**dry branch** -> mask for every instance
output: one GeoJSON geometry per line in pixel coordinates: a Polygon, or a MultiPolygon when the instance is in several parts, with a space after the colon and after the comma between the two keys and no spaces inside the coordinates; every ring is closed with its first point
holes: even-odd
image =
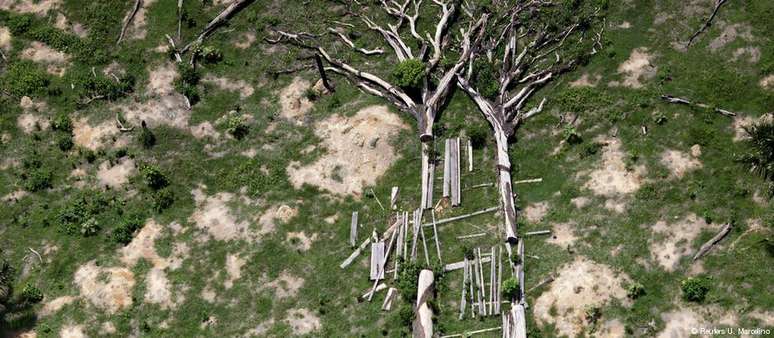
{"type": "Polygon", "coordinates": [[[668,103],[677,104],[681,104],[698,107],[706,109],[710,109],[725,116],[733,117],[737,115],[736,113],[723,109],[711,106],[703,103],[693,102],[685,98],[677,97],[670,95],[661,95],[661,99],[668,103]]]}
{"type": "Polygon", "coordinates": [[[723,227],[717,234],[704,244],[700,248],[698,252],[693,256],[693,262],[699,259],[705,255],[720,241],[729,233],[732,228],[732,223],[726,223],[723,227]]]}
{"type": "Polygon", "coordinates": [[[211,34],[217,29],[226,23],[235,15],[255,1],[256,0],[236,0],[212,20],[207,25],[197,38],[186,45],[180,52],[182,54],[186,53],[192,46],[200,44],[211,34]]]}
{"type": "Polygon", "coordinates": [[[704,23],[699,30],[692,34],[687,43],[686,48],[690,47],[694,40],[709,27],[711,26],[711,23],[719,11],[720,7],[729,0],[716,0],[715,6],[710,16],[704,23]]]}
{"type": "Polygon", "coordinates": [[[116,45],[120,44],[125,34],[128,27],[129,26],[136,15],[136,14],[140,8],[142,3],[142,0],[136,0],[133,8],[125,20],[116,43],[116,45]]]}

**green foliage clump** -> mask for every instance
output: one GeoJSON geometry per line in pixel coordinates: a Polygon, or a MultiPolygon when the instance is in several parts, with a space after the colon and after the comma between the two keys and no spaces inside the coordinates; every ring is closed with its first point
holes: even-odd
{"type": "Polygon", "coordinates": [[[21,295],[22,299],[26,302],[31,303],[38,303],[43,300],[44,297],[42,291],[33,285],[31,284],[26,284],[22,290],[21,295]]]}
{"type": "Polygon", "coordinates": [[[399,63],[393,70],[392,74],[395,79],[398,86],[405,88],[418,88],[422,85],[425,68],[423,62],[417,59],[409,59],[399,63]]]}
{"type": "Polygon", "coordinates": [[[155,191],[152,196],[153,207],[158,213],[168,208],[173,204],[174,200],[174,195],[173,191],[167,188],[166,188],[155,191]]]}
{"type": "Polygon", "coordinates": [[[749,139],[745,141],[748,148],[747,152],[739,157],[739,161],[745,165],[751,172],[767,181],[768,193],[770,196],[774,196],[774,119],[761,122],[745,128],[745,132],[749,135],[749,139]]]}
{"type": "Polygon", "coordinates": [[[566,125],[564,129],[563,130],[563,135],[566,142],[572,145],[574,145],[582,143],[582,139],[580,135],[574,127],[570,125],[566,125]]]}
{"type": "Polygon", "coordinates": [[[218,48],[210,46],[206,46],[204,47],[200,47],[195,50],[197,57],[201,57],[206,63],[212,64],[220,62],[223,58],[223,54],[218,48]]]}
{"type": "Polygon", "coordinates": [[[101,228],[98,222],[95,218],[89,218],[86,222],[82,223],[80,227],[80,232],[82,236],[86,237],[94,235],[99,232],[101,228]]]}
{"type": "Polygon", "coordinates": [[[138,217],[127,217],[119,223],[119,225],[114,229],[112,233],[112,237],[113,241],[120,244],[125,245],[131,242],[134,236],[134,233],[142,227],[142,220],[138,217]]]}
{"type": "Polygon", "coordinates": [[[645,294],[645,289],[643,285],[641,283],[637,282],[633,282],[633,283],[627,285],[626,288],[627,293],[627,297],[631,299],[636,299],[645,294]]]}
{"type": "Polygon", "coordinates": [[[416,299],[418,290],[418,283],[419,275],[422,269],[416,262],[405,262],[401,264],[402,269],[399,277],[397,286],[403,299],[407,302],[411,303],[416,299]]]}
{"type": "Polygon", "coordinates": [[[229,134],[238,140],[240,140],[244,137],[249,133],[249,127],[246,122],[246,116],[238,113],[236,111],[231,111],[227,115],[225,120],[226,130],[228,134],[229,134]]]}
{"type": "Polygon", "coordinates": [[[59,227],[60,231],[72,235],[80,233],[82,229],[82,225],[91,218],[103,212],[108,208],[110,203],[103,193],[97,192],[85,191],[74,197],[58,210],[55,217],[55,220],[59,227]]]}
{"type": "Polygon", "coordinates": [[[471,123],[466,125],[465,130],[466,135],[470,138],[472,146],[476,149],[480,149],[484,147],[489,136],[490,132],[488,125],[481,123],[471,123]]]}
{"type": "Polygon", "coordinates": [[[600,110],[612,106],[613,100],[610,96],[603,91],[590,87],[570,87],[559,93],[555,102],[564,110],[580,114],[581,113],[600,110]]]}
{"type": "Polygon", "coordinates": [[[496,75],[492,64],[484,61],[478,61],[475,63],[476,73],[476,77],[474,83],[476,88],[482,96],[491,99],[496,98],[500,88],[497,79],[497,75],[496,75]]]}
{"type": "Polygon", "coordinates": [[[5,73],[2,77],[2,84],[12,95],[19,96],[34,96],[43,92],[49,83],[49,78],[45,72],[36,65],[30,61],[18,61],[9,65],[5,73]]]}
{"type": "Polygon", "coordinates": [[[519,299],[520,295],[520,286],[518,281],[515,277],[511,277],[502,282],[502,294],[506,299],[511,300],[515,300],[519,299]]]}
{"type": "MultiPolygon", "coordinates": [[[[10,264],[6,261],[4,257],[0,257],[0,324],[4,321],[7,310],[10,305],[9,302],[11,300],[11,296],[13,292],[13,278],[14,270],[10,264]]],[[[1,249],[0,253],[2,253],[1,249]]]]}
{"type": "Polygon", "coordinates": [[[413,323],[415,314],[413,309],[411,305],[410,304],[405,304],[401,307],[399,311],[399,315],[400,323],[406,326],[410,327],[413,323]]]}
{"type": "Polygon", "coordinates": [[[73,127],[72,122],[70,118],[67,114],[63,113],[58,113],[51,122],[51,126],[52,130],[64,132],[68,133],[72,132],[73,127]]]}
{"type": "Polygon", "coordinates": [[[52,173],[49,169],[40,167],[42,168],[35,168],[30,171],[22,176],[24,180],[24,188],[31,192],[35,192],[50,188],[52,187],[52,181],[53,177],[52,173]]]}
{"type": "Polygon", "coordinates": [[[57,145],[60,150],[66,152],[72,149],[74,145],[73,139],[72,135],[68,133],[69,134],[64,134],[60,135],[57,139],[57,145]]]}
{"type": "Polygon", "coordinates": [[[68,76],[69,82],[74,84],[76,89],[76,94],[79,99],[91,100],[97,98],[108,100],[114,100],[126,96],[132,92],[136,81],[132,75],[126,75],[117,79],[100,73],[95,73],[84,71],[74,73],[68,76]]]}
{"type": "Polygon", "coordinates": [[[138,137],[143,148],[148,149],[152,148],[156,143],[156,138],[153,132],[146,126],[144,121],[138,137]]]}
{"type": "Polygon", "coordinates": [[[154,190],[158,190],[163,188],[169,185],[169,182],[166,176],[160,171],[158,167],[151,165],[143,165],[140,170],[140,172],[145,183],[149,187],[154,190]]]}
{"type": "Polygon", "coordinates": [[[701,277],[691,277],[682,281],[681,284],[682,296],[684,300],[694,302],[702,302],[705,298],[710,289],[710,282],[707,278],[701,277]]]}
{"type": "Polygon", "coordinates": [[[15,35],[21,35],[25,33],[29,30],[33,23],[33,14],[23,14],[21,15],[13,15],[7,19],[6,24],[10,31],[15,35]]]}
{"type": "Polygon", "coordinates": [[[199,84],[201,77],[200,73],[193,67],[184,63],[179,66],[178,70],[180,74],[180,78],[175,83],[176,90],[183,95],[189,100],[192,106],[200,101],[200,95],[197,86],[199,84]]]}

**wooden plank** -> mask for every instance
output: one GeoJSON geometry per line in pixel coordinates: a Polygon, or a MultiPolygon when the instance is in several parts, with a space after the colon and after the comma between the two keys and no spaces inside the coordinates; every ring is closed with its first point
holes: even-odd
{"type": "Polygon", "coordinates": [[[551,230],[539,230],[541,231],[537,231],[527,232],[526,231],[525,236],[542,235],[544,235],[551,234],[551,230]]]}
{"type": "Polygon", "coordinates": [[[382,309],[384,311],[390,311],[394,300],[397,294],[397,290],[398,289],[390,287],[392,288],[389,288],[386,296],[383,302],[382,309]]]}
{"type": "Polygon", "coordinates": [[[367,247],[371,240],[369,237],[368,239],[364,240],[362,244],[340,265],[340,268],[344,269],[348,266],[360,255],[363,250],[367,247]]]}
{"type": "Polygon", "coordinates": [[[492,327],[494,328],[478,329],[480,330],[468,331],[463,333],[448,335],[442,336],[439,338],[446,338],[467,337],[471,337],[471,336],[476,334],[492,332],[501,330],[501,327],[492,327]]]}
{"type": "Polygon", "coordinates": [[[466,239],[473,238],[482,237],[487,235],[487,233],[476,233],[478,234],[474,234],[459,236],[457,236],[456,239],[466,239]]]}
{"type": "Polygon", "coordinates": [[[385,256],[384,257],[385,249],[385,243],[382,241],[375,243],[371,244],[371,249],[370,272],[370,280],[376,280],[383,279],[384,275],[384,271],[380,267],[382,266],[385,256]]]}
{"type": "Polygon", "coordinates": [[[455,172],[456,176],[456,183],[455,187],[456,193],[456,204],[457,206],[461,204],[461,174],[462,170],[461,163],[460,138],[458,136],[456,139],[456,144],[455,148],[456,154],[456,168],[455,172]]]}
{"type": "Polygon", "coordinates": [[[483,316],[487,316],[486,309],[484,305],[486,301],[486,291],[484,283],[483,270],[483,263],[481,260],[481,252],[480,248],[477,248],[477,260],[476,260],[478,276],[477,277],[479,281],[479,288],[481,295],[480,301],[479,302],[479,306],[480,312],[483,316]]]}
{"type": "Polygon", "coordinates": [[[450,164],[451,154],[450,144],[451,144],[450,139],[445,139],[444,156],[444,161],[443,184],[443,197],[450,197],[450,193],[451,189],[450,187],[451,179],[451,174],[450,172],[451,168],[450,164]]]}
{"type": "Polygon", "coordinates": [[[468,171],[471,172],[473,171],[473,150],[472,143],[470,139],[468,139],[467,142],[467,147],[468,167],[468,171]]]}
{"type": "Polygon", "coordinates": [[[526,327],[525,310],[523,304],[516,304],[512,306],[512,310],[511,310],[513,321],[512,325],[513,329],[511,337],[516,338],[526,338],[526,327]]]}
{"type": "Polygon", "coordinates": [[[419,233],[417,224],[419,224],[418,210],[415,210],[413,214],[412,231],[412,243],[410,255],[410,260],[413,261],[416,259],[417,251],[417,246],[419,238],[419,233]]]}
{"type": "Polygon", "coordinates": [[[439,240],[437,229],[435,216],[434,214],[434,210],[431,210],[431,213],[433,225],[433,230],[434,236],[437,255],[439,263],[439,264],[443,264],[440,247],[440,238],[439,240]]]}
{"type": "Polygon", "coordinates": [[[360,300],[364,300],[369,298],[370,297],[375,293],[377,293],[383,290],[387,289],[387,287],[385,283],[380,283],[375,287],[377,288],[369,287],[369,288],[363,295],[359,297],[360,300]]]}
{"type": "MultiPolygon", "coordinates": [[[[444,271],[447,272],[463,269],[464,265],[464,261],[460,261],[460,262],[451,263],[444,265],[444,271]]],[[[491,258],[492,257],[481,257],[481,262],[486,263],[490,262],[491,258]]]]}
{"type": "MultiPolygon", "coordinates": [[[[496,282],[495,284],[496,277],[495,273],[496,265],[496,260],[492,258],[490,266],[490,289],[489,306],[488,310],[490,314],[494,314],[495,292],[496,282]]],[[[491,257],[495,258],[495,247],[491,247],[491,257]]]]}
{"type": "Polygon", "coordinates": [[[473,278],[475,282],[476,302],[478,309],[479,315],[483,315],[482,311],[482,307],[480,305],[482,301],[481,292],[481,282],[479,278],[479,272],[478,274],[479,265],[478,263],[480,259],[479,254],[475,254],[475,259],[473,263],[473,278]]]}
{"type": "Polygon", "coordinates": [[[455,138],[450,140],[450,169],[451,201],[451,206],[458,206],[460,203],[460,165],[459,142],[459,138],[455,138]]]}
{"type": "Polygon", "coordinates": [[[502,285],[502,247],[500,247],[498,251],[498,266],[497,291],[496,310],[496,314],[500,314],[501,306],[501,299],[502,293],[501,289],[502,285]]]}
{"type": "Polygon", "coordinates": [[[400,191],[398,186],[393,186],[391,192],[391,197],[390,201],[391,208],[392,210],[396,210],[397,208],[397,202],[399,195],[399,191],[400,191]]]}
{"type": "Polygon", "coordinates": [[[424,228],[420,226],[416,227],[420,233],[421,238],[423,247],[424,255],[426,262],[427,266],[430,266],[429,254],[428,252],[424,230],[423,231],[424,228]]]}
{"type": "MultiPolygon", "coordinates": [[[[439,225],[456,221],[468,218],[475,216],[492,212],[499,210],[501,206],[497,206],[485,209],[471,213],[453,217],[445,219],[437,220],[435,224],[439,225]]],[[[421,225],[426,227],[433,226],[432,222],[421,225]]]]}
{"type": "Polygon", "coordinates": [[[471,317],[475,317],[476,315],[474,308],[475,301],[474,290],[474,280],[473,278],[471,261],[466,258],[465,259],[467,264],[468,282],[468,294],[470,298],[471,310],[471,317]]]}
{"type": "Polygon", "coordinates": [[[350,237],[350,246],[353,247],[356,245],[357,238],[358,216],[358,211],[353,211],[351,220],[350,237]]]}
{"type": "Polygon", "coordinates": [[[466,305],[466,294],[468,278],[467,280],[468,273],[467,271],[468,269],[467,258],[465,258],[463,262],[464,263],[463,268],[463,281],[461,287],[462,291],[461,294],[460,305],[460,309],[459,320],[462,320],[464,318],[464,314],[466,305]]]}

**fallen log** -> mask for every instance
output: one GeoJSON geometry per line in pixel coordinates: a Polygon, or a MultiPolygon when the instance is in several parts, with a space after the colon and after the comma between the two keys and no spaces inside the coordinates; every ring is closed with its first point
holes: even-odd
{"type": "Polygon", "coordinates": [[[116,42],[116,45],[120,44],[124,36],[129,25],[130,25],[140,8],[142,3],[142,0],[136,0],[134,6],[132,10],[127,17],[123,25],[118,38],[116,42]]]}
{"type": "Polygon", "coordinates": [[[441,336],[441,338],[465,337],[469,337],[475,334],[485,333],[490,332],[498,331],[502,329],[499,325],[498,327],[483,329],[471,331],[463,332],[465,333],[456,334],[441,336]]]}
{"type": "Polygon", "coordinates": [[[432,271],[425,269],[420,272],[418,280],[417,299],[415,307],[416,311],[416,315],[413,325],[413,337],[418,338],[429,338],[433,337],[433,313],[432,309],[428,303],[433,294],[434,275],[432,271]]]}
{"type": "Polygon", "coordinates": [[[186,45],[180,52],[182,54],[186,53],[192,46],[203,43],[204,39],[214,32],[218,28],[226,23],[235,15],[255,1],[256,0],[236,0],[210,22],[207,25],[197,38],[186,45]]]}
{"type": "Polygon", "coordinates": [[[525,292],[528,293],[554,281],[554,276],[550,276],[540,282],[539,283],[528,290],[525,292]]]}
{"type": "Polygon", "coordinates": [[[706,109],[710,109],[725,116],[733,117],[737,115],[736,113],[723,109],[711,106],[703,103],[693,102],[685,98],[676,97],[671,95],[661,95],[660,98],[668,103],[677,104],[681,104],[698,107],[706,109]]]}
{"type": "Polygon", "coordinates": [[[699,250],[693,257],[693,262],[701,258],[729,233],[732,227],[732,223],[726,223],[723,227],[716,235],[707,242],[701,246],[699,250]]]}
{"type": "Polygon", "coordinates": [[[703,32],[709,27],[711,26],[711,23],[716,16],[721,6],[727,2],[727,0],[716,0],[715,6],[710,16],[704,23],[701,28],[691,35],[687,43],[686,48],[690,47],[694,40],[703,32]]]}

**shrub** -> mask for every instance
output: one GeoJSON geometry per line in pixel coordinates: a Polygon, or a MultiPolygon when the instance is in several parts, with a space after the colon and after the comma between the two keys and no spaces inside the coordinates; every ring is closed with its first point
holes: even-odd
{"type": "Polygon", "coordinates": [[[705,298],[710,289],[709,280],[705,278],[701,277],[691,277],[686,279],[681,282],[681,286],[683,299],[687,301],[698,302],[702,302],[705,298]]]}
{"type": "Polygon", "coordinates": [[[139,140],[143,148],[148,149],[152,148],[156,143],[156,138],[153,132],[143,124],[139,136],[139,140]]]}
{"type": "Polygon", "coordinates": [[[56,131],[60,131],[68,133],[72,132],[73,127],[72,126],[72,122],[68,115],[64,113],[58,113],[54,118],[51,123],[52,130],[56,131]]]}
{"type": "Polygon", "coordinates": [[[198,84],[201,78],[201,77],[197,70],[193,67],[183,62],[178,68],[180,76],[180,81],[183,83],[194,86],[198,84]]]}
{"type": "Polygon", "coordinates": [[[113,230],[112,237],[113,241],[120,244],[125,245],[131,242],[134,236],[135,231],[141,228],[142,222],[139,217],[130,217],[125,219],[119,223],[118,227],[113,230]]]}
{"type": "Polygon", "coordinates": [[[601,309],[597,306],[587,305],[584,310],[584,312],[585,318],[588,323],[592,324],[596,323],[601,316],[601,309]]]}
{"type": "Polygon", "coordinates": [[[491,64],[481,61],[476,63],[477,72],[475,82],[475,87],[480,93],[484,97],[492,99],[496,97],[499,92],[499,84],[496,76],[491,64]]]}
{"type": "Polygon", "coordinates": [[[423,62],[417,59],[409,59],[399,63],[393,70],[392,74],[395,79],[398,86],[406,88],[419,88],[422,84],[425,68],[423,62]]]}
{"type": "Polygon", "coordinates": [[[566,125],[563,131],[563,135],[566,142],[572,145],[574,145],[578,144],[582,142],[582,139],[580,135],[576,130],[575,128],[570,125],[566,125]]]}
{"type": "Polygon", "coordinates": [[[140,171],[144,181],[147,186],[155,190],[158,190],[167,186],[169,182],[167,178],[156,166],[148,165],[143,165],[140,171]]]}
{"type": "Polygon", "coordinates": [[[2,82],[3,86],[8,89],[10,93],[16,96],[32,96],[37,93],[41,93],[49,84],[49,78],[38,66],[31,62],[27,61],[13,62],[8,68],[2,82]]]}
{"type": "Polygon", "coordinates": [[[407,304],[400,308],[399,314],[399,318],[401,323],[406,326],[411,326],[413,322],[414,318],[414,311],[411,305],[407,304]]]}
{"type": "Polygon", "coordinates": [[[57,145],[60,150],[65,152],[70,150],[74,147],[73,139],[72,135],[68,133],[69,134],[64,134],[59,136],[57,140],[57,145]]]}
{"type": "Polygon", "coordinates": [[[769,195],[774,197],[774,119],[760,122],[744,129],[750,138],[746,142],[748,149],[746,153],[740,156],[739,161],[745,165],[751,172],[767,181],[769,195]]]}
{"type": "Polygon", "coordinates": [[[472,146],[477,149],[483,148],[486,144],[487,139],[490,133],[488,125],[481,123],[471,123],[466,126],[466,135],[470,138],[472,146]]]}
{"type": "Polygon", "coordinates": [[[35,168],[28,173],[25,178],[24,185],[25,189],[31,192],[35,192],[43,190],[52,187],[52,175],[51,171],[44,168],[35,168]]]}
{"type": "Polygon", "coordinates": [[[211,64],[219,62],[224,58],[221,52],[218,48],[208,46],[202,48],[198,50],[199,54],[202,56],[204,61],[211,64]]]}
{"type": "Polygon", "coordinates": [[[158,213],[166,209],[172,205],[174,201],[174,194],[170,189],[166,188],[154,192],[152,197],[153,203],[153,207],[158,213]]]}
{"type": "Polygon", "coordinates": [[[626,289],[628,298],[633,299],[639,298],[641,296],[645,294],[645,290],[644,286],[640,283],[636,282],[634,282],[628,285],[627,285],[626,289]]]}
{"type": "Polygon", "coordinates": [[[511,277],[504,281],[502,285],[502,295],[507,299],[512,300],[517,300],[520,296],[520,286],[518,281],[515,277],[511,277]]]}
{"type": "Polygon", "coordinates": [[[85,236],[86,237],[94,235],[99,232],[100,228],[101,228],[99,224],[95,218],[90,218],[85,222],[81,224],[80,231],[81,235],[85,236]]]}
{"type": "Polygon", "coordinates": [[[232,111],[227,118],[226,121],[227,132],[235,138],[240,140],[249,133],[249,128],[245,122],[244,116],[238,114],[234,111],[232,111]]]}
{"type": "Polygon", "coordinates": [[[37,303],[43,300],[44,297],[42,291],[38,289],[38,288],[31,284],[26,284],[22,290],[21,296],[24,301],[31,303],[37,303]]]}
{"type": "Polygon", "coordinates": [[[9,18],[6,23],[10,31],[15,35],[20,35],[28,31],[31,26],[32,26],[33,20],[32,14],[25,14],[21,15],[14,15],[9,18]]]}
{"type": "Polygon", "coordinates": [[[406,262],[402,264],[402,269],[398,281],[398,288],[404,300],[410,303],[414,301],[417,295],[418,281],[419,274],[421,270],[420,266],[414,262],[406,262]]]}

